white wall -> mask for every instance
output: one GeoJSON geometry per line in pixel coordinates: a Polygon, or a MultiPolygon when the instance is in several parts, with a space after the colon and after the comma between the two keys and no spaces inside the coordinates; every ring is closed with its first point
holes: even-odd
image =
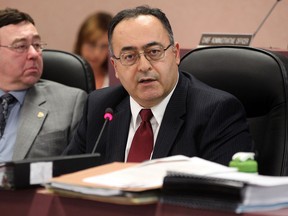
{"type": "MultiPolygon", "coordinates": [[[[38,30],[42,36],[43,40],[49,44],[48,48],[63,49],[61,50],[72,51],[75,38],[79,25],[87,15],[95,11],[104,10],[114,14],[120,10],[126,8],[144,4],[161,8],[166,14],[170,20],[175,36],[175,40],[179,42],[182,48],[193,48],[197,46],[200,40],[201,34],[205,32],[224,33],[254,33],[264,18],[277,0],[144,0],[49,0],[45,1],[37,0],[0,0],[0,8],[11,7],[17,8],[29,13],[35,19],[38,30]]],[[[282,0],[278,4],[259,32],[252,42],[253,47],[272,48],[286,50],[288,49],[288,0],[282,0]]]]}

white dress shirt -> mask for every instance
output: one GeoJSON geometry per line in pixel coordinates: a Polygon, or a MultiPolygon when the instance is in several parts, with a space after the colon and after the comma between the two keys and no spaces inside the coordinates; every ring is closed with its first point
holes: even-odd
{"type": "MultiPolygon", "coordinates": [[[[170,93],[161,101],[161,103],[153,107],[151,107],[151,110],[153,114],[153,116],[150,121],[152,127],[154,138],[153,140],[155,145],[162,120],[168,103],[173,93],[178,82],[178,79],[174,87],[170,93]]],[[[125,157],[125,161],[127,161],[128,154],[131,146],[134,135],[136,131],[140,125],[142,120],[139,114],[139,113],[143,107],[141,107],[130,95],[130,106],[132,115],[130,124],[128,137],[126,146],[125,157]]],[[[153,154],[153,150],[150,157],[151,158],[153,154]]]]}

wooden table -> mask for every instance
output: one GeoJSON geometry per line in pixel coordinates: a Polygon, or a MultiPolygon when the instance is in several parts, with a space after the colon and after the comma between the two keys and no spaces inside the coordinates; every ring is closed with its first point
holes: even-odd
{"type": "Polygon", "coordinates": [[[197,216],[234,216],[238,215],[249,216],[288,216],[288,209],[284,209],[272,211],[238,214],[231,212],[208,210],[195,209],[170,205],[158,203],[143,205],[121,205],[101,202],[77,198],[62,197],[57,195],[41,193],[35,189],[24,189],[26,190],[8,191],[0,191],[0,208],[1,216],[69,216],[93,216],[97,215],[102,216],[117,216],[121,215],[126,216],[182,216],[190,215],[197,216]]]}

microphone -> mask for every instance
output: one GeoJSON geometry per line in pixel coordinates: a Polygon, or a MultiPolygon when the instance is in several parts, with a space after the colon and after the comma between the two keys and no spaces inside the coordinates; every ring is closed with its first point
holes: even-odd
{"type": "Polygon", "coordinates": [[[93,149],[91,153],[94,154],[101,138],[102,136],[102,134],[106,126],[107,122],[112,120],[113,118],[113,110],[110,108],[106,108],[105,112],[104,117],[105,120],[99,135],[97,139],[93,149]]]}

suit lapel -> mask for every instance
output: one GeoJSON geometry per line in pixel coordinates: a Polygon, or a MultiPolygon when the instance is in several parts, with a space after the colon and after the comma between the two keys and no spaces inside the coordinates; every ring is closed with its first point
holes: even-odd
{"type": "Polygon", "coordinates": [[[47,101],[44,96],[39,96],[44,94],[37,94],[33,87],[27,92],[23,106],[21,109],[17,134],[14,151],[13,160],[20,160],[24,158],[33,144],[35,139],[45,120],[49,111],[39,106],[47,101]]]}
{"type": "Polygon", "coordinates": [[[184,117],[186,113],[186,102],[188,86],[188,82],[184,79],[180,72],[179,74],[179,80],[177,85],[174,91],[166,108],[158,135],[154,149],[152,159],[156,158],[165,157],[169,156],[169,153],[175,142],[176,137],[179,135],[179,132],[184,122],[184,117]]]}
{"type": "Polygon", "coordinates": [[[111,160],[114,161],[124,161],[125,156],[125,152],[130,123],[131,115],[130,107],[129,102],[129,97],[126,97],[122,102],[121,104],[116,107],[113,119],[110,124],[108,137],[109,141],[108,140],[109,145],[108,149],[110,150],[109,155],[111,155],[111,160]],[[110,145],[113,144],[113,146],[110,145]]]}

